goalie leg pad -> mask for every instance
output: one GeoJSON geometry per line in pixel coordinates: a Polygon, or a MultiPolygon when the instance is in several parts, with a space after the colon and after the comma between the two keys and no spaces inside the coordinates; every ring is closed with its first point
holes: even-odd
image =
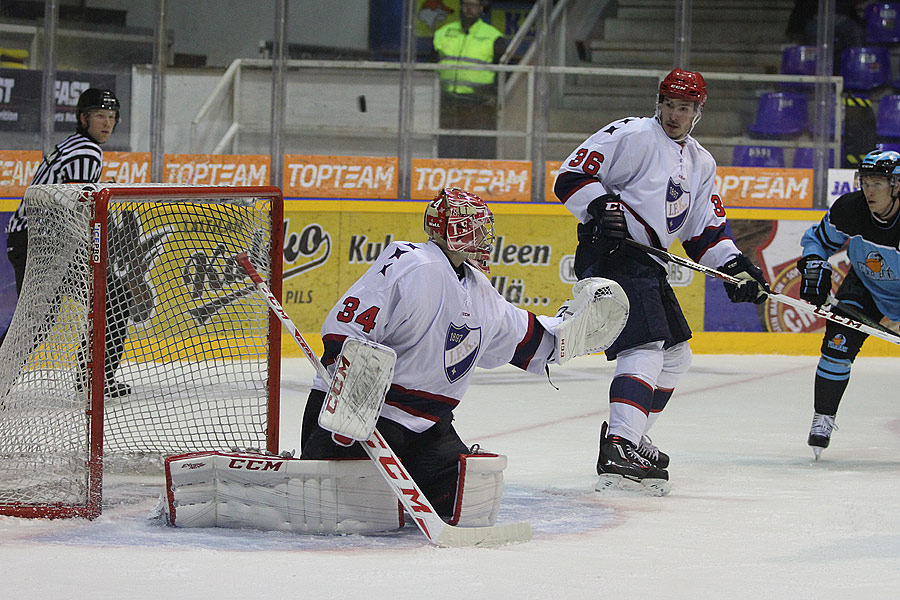
{"type": "Polygon", "coordinates": [[[630,308],[627,296],[621,286],[613,280],[597,277],[581,279],[573,287],[573,299],[561,313],[562,320],[556,328],[556,347],[554,357],[556,364],[563,364],[573,357],[602,351],[610,347],[625,327],[630,308]]]}
{"type": "Polygon", "coordinates": [[[498,516],[503,487],[503,472],[507,464],[507,456],[488,453],[459,455],[459,474],[454,513],[448,524],[463,527],[482,527],[494,525],[498,516]]]}
{"type": "Polygon", "coordinates": [[[338,460],[306,460],[251,453],[201,452],[168,457],[165,462],[166,486],[164,513],[169,524],[182,527],[216,527],[287,531],[309,534],[377,533],[396,530],[403,526],[403,513],[397,499],[371,461],[366,458],[338,460]]]}

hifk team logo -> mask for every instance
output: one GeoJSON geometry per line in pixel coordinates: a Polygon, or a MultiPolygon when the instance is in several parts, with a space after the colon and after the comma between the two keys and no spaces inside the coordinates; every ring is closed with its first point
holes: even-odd
{"type": "Polygon", "coordinates": [[[871,279],[880,280],[895,280],[896,276],[892,269],[886,264],[883,255],[876,251],[870,251],[863,262],[856,262],[860,272],[871,279]]]}
{"type": "Polygon", "coordinates": [[[477,357],[481,341],[481,328],[471,328],[466,325],[458,326],[451,323],[448,329],[445,341],[444,358],[445,373],[450,383],[454,383],[466,374],[473,366],[477,357]]]}
{"type": "Polygon", "coordinates": [[[684,225],[690,203],[690,192],[685,191],[681,182],[676,183],[672,178],[669,178],[666,193],[666,200],[665,204],[666,216],[666,225],[668,233],[673,233],[677,231],[684,225]]]}

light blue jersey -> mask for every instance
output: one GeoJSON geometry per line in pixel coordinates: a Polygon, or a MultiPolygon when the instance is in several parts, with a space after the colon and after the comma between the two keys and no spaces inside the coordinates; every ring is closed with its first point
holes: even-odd
{"type": "Polygon", "coordinates": [[[888,223],[882,223],[872,216],[862,192],[856,191],[839,197],[820,222],[806,231],[801,240],[804,256],[815,255],[826,259],[847,245],[848,258],[853,269],[872,296],[877,308],[892,321],[900,321],[900,213],[888,223]]]}

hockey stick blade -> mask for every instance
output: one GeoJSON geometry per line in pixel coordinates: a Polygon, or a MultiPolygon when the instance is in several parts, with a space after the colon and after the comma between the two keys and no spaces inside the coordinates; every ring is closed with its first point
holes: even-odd
{"type": "MultiPolygon", "coordinates": [[[[360,443],[399,501],[425,536],[435,545],[449,547],[490,547],[529,541],[533,535],[531,525],[527,523],[506,524],[483,527],[462,528],[449,525],[444,522],[377,429],[373,430],[368,440],[360,443]]],[[[325,368],[312,351],[278,301],[265,284],[245,253],[241,252],[235,256],[235,260],[251,278],[258,292],[291,335],[321,377],[328,382],[329,377],[325,368]]]]}
{"type": "MultiPolygon", "coordinates": [[[[822,307],[817,307],[807,302],[782,294],[767,292],[768,297],[772,300],[791,306],[797,310],[816,315],[822,318],[895,344],[900,345],[900,336],[892,332],[890,334],[846,316],[835,313],[822,307]]],[[[739,286],[744,280],[740,279],[674,254],[641,243],[627,238],[625,244],[642,250],[665,261],[674,263],[714,278],[739,286]]]]}

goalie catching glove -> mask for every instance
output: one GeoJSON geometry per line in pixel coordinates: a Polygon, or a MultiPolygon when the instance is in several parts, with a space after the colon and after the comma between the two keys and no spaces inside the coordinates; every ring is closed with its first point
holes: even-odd
{"type": "Polygon", "coordinates": [[[755,265],[743,254],[739,254],[721,267],[720,271],[744,281],[739,285],[724,283],[725,290],[729,298],[733,303],[750,302],[760,304],[765,301],[769,293],[770,289],[761,269],[755,265]]]}
{"type": "Polygon", "coordinates": [[[557,364],[563,364],[574,357],[605,350],[615,341],[625,326],[629,313],[629,301],[623,289],[617,282],[605,278],[593,277],[580,280],[573,287],[573,300],[563,304],[556,316],[562,318],[556,329],[556,345],[553,358],[557,364]]]}

